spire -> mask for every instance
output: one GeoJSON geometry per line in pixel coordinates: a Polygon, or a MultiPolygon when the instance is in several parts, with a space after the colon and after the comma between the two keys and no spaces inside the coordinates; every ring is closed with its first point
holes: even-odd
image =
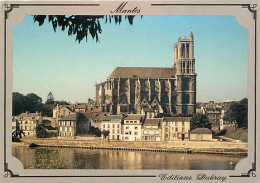
{"type": "Polygon", "coordinates": [[[190,36],[190,40],[193,40],[193,33],[191,29],[190,36]]]}

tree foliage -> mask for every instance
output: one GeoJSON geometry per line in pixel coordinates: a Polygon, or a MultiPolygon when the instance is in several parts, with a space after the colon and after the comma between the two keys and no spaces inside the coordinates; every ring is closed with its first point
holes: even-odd
{"type": "Polygon", "coordinates": [[[108,136],[110,132],[106,130],[104,130],[100,133],[103,134],[105,139],[106,139],[107,135],[108,136]]]}
{"type": "MultiPolygon", "coordinates": [[[[73,15],[69,16],[61,15],[35,15],[33,16],[34,22],[39,22],[39,26],[43,25],[47,17],[48,17],[48,22],[52,22],[53,29],[56,33],[57,27],[60,27],[62,31],[67,31],[67,32],[69,36],[74,35],[76,36],[75,42],[76,41],[80,42],[85,38],[87,42],[87,39],[89,34],[90,34],[92,38],[98,42],[99,42],[99,39],[98,35],[102,33],[102,29],[101,27],[100,20],[105,18],[105,22],[106,24],[109,20],[110,24],[114,19],[115,24],[120,24],[122,20],[122,16],[120,15],[115,15],[117,16],[111,15],[107,16],[101,15],[103,16],[93,16],[73,15]]],[[[129,22],[132,26],[133,22],[134,16],[125,16],[125,19],[128,19],[129,22]]]]}
{"type": "Polygon", "coordinates": [[[50,133],[47,132],[46,129],[41,126],[42,125],[37,124],[36,129],[36,137],[39,138],[49,138],[51,136],[50,133]]]}
{"type": "Polygon", "coordinates": [[[45,103],[46,104],[54,104],[55,100],[54,102],[54,94],[53,96],[52,92],[49,92],[48,96],[47,94],[47,99],[45,103]]]}
{"type": "Polygon", "coordinates": [[[25,133],[21,130],[17,128],[16,129],[16,130],[12,132],[12,142],[18,142],[22,141],[20,140],[22,137],[22,135],[25,136],[25,133]]]}
{"type": "Polygon", "coordinates": [[[33,93],[30,93],[26,95],[26,96],[18,92],[13,92],[13,115],[18,115],[22,113],[23,112],[28,111],[32,112],[41,111],[42,109],[42,98],[37,95],[33,93]]]}
{"type": "Polygon", "coordinates": [[[91,134],[93,134],[97,136],[97,137],[101,137],[101,133],[100,129],[96,127],[90,126],[88,133],[91,134]]]}
{"type": "Polygon", "coordinates": [[[207,115],[206,114],[198,113],[192,118],[192,119],[194,126],[192,127],[197,128],[207,128],[211,129],[211,122],[210,124],[209,119],[207,115]]]}
{"type": "Polygon", "coordinates": [[[239,127],[248,127],[248,100],[249,99],[245,98],[238,102],[236,102],[231,104],[225,113],[224,118],[224,120],[229,122],[233,124],[238,126],[239,127]]]}

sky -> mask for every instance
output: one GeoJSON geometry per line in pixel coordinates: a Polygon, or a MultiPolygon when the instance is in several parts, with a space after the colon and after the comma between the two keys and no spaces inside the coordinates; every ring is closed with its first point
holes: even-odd
{"type": "Polygon", "coordinates": [[[81,43],[75,42],[75,36],[68,36],[67,32],[61,31],[59,27],[55,34],[50,23],[46,22],[41,26],[33,22],[33,17],[27,14],[22,23],[15,27],[13,31],[13,91],[21,93],[25,95],[29,93],[36,93],[45,102],[49,92],[52,92],[56,100],[64,100],[72,103],[79,102],[87,102],[88,98],[95,98],[95,84],[106,80],[116,67],[171,67],[173,60],[173,46],[177,41],[180,36],[189,38],[190,31],[192,30],[194,37],[194,53],[197,77],[197,102],[237,100],[247,97],[247,71],[248,56],[247,43],[248,31],[238,23],[234,16],[149,16],[135,16],[133,25],[130,25],[126,19],[120,25],[113,23],[105,23],[105,20],[101,20],[102,33],[99,37],[98,43],[89,36],[88,43],[83,39],[81,43]]]}

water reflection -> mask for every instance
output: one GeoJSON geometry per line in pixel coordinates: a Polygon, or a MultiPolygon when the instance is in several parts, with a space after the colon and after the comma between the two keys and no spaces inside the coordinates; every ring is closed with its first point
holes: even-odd
{"type": "Polygon", "coordinates": [[[39,153],[46,153],[51,154],[52,150],[59,154],[57,155],[68,162],[69,168],[75,168],[75,163],[83,161],[91,165],[92,168],[97,169],[156,169],[193,170],[227,170],[234,169],[236,164],[243,158],[239,157],[217,156],[213,155],[191,154],[168,153],[164,152],[151,152],[129,151],[98,150],[87,149],[67,148],[38,148],[32,149],[25,147],[13,147],[12,152],[13,156],[17,157],[23,164],[25,169],[31,168],[31,164],[35,162],[39,153]],[[228,165],[230,161],[236,163],[232,166],[228,165]]]}

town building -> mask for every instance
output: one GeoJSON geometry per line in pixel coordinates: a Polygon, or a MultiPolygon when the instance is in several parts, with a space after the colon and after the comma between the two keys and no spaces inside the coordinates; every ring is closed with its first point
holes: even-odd
{"type": "Polygon", "coordinates": [[[189,115],[194,115],[196,111],[196,80],[194,50],[194,39],[193,34],[191,31],[189,39],[183,39],[179,38],[177,43],[174,46],[174,60],[172,66],[168,68],[154,67],[117,67],[110,75],[107,80],[96,85],[96,104],[104,111],[114,114],[140,114],[142,108],[152,108],[155,112],[168,114],[169,113],[175,113],[189,115]]]}
{"type": "Polygon", "coordinates": [[[142,114],[146,115],[145,116],[145,118],[154,118],[155,117],[155,113],[152,108],[142,108],[141,113],[142,114]]]}
{"type": "Polygon", "coordinates": [[[36,126],[42,124],[43,119],[41,115],[41,113],[37,112],[33,113],[30,113],[29,111],[24,112],[26,113],[21,113],[20,115],[13,117],[13,123],[17,125],[16,128],[23,131],[26,138],[27,137],[36,137],[36,126]]]}
{"type": "Polygon", "coordinates": [[[122,115],[107,115],[109,116],[104,116],[101,121],[101,132],[105,130],[110,132],[108,137],[106,137],[110,140],[121,140],[121,125],[123,117],[122,115]]]}
{"type": "Polygon", "coordinates": [[[211,128],[213,131],[217,131],[220,130],[220,126],[221,114],[221,110],[217,109],[208,109],[206,113],[209,119],[209,121],[211,124],[211,128]]]}
{"type": "Polygon", "coordinates": [[[161,122],[164,120],[161,118],[146,118],[144,121],[142,129],[142,140],[145,141],[161,141],[161,130],[162,132],[161,126],[161,122]]]}
{"type": "Polygon", "coordinates": [[[212,138],[212,131],[210,129],[206,128],[195,128],[197,129],[193,129],[190,133],[190,141],[210,141],[212,138]]]}
{"type": "Polygon", "coordinates": [[[136,114],[129,114],[124,118],[122,126],[122,140],[127,141],[139,141],[143,138],[141,138],[142,134],[141,133],[142,129],[142,125],[144,121],[144,115],[136,114]]]}
{"type": "Polygon", "coordinates": [[[58,121],[64,117],[69,115],[70,114],[74,114],[73,109],[73,105],[57,105],[53,110],[53,118],[55,118],[55,125],[52,127],[56,127],[60,126],[58,125],[58,121]]]}
{"type": "Polygon", "coordinates": [[[162,123],[162,141],[166,141],[189,140],[189,133],[193,125],[191,119],[192,121],[192,117],[164,117],[162,123]]]}
{"type": "Polygon", "coordinates": [[[59,138],[74,138],[79,134],[87,134],[89,130],[89,122],[88,120],[83,114],[79,113],[72,113],[74,114],[69,114],[66,116],[58,120],[58,134],[59,138]]]}

